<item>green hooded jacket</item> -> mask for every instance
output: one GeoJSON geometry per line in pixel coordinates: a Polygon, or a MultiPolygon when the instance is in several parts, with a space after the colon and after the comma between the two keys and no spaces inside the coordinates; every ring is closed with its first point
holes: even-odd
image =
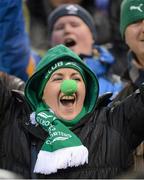
{"type": "Polygon", "coordinates": [[[61,61],[61,60],[64,61],[74,62],[83,69],[85,75],[86,83],[86,95],[85,102],[84,102],[87,108],[87,113],[92,111],[94,108],[96,104],[98,96],[99,90],[99,86],[98,81],[95,75],[84,63],[81,59],[81,58],[68,48],[63,45],[58,45],[48,50],[48,51],[44,57],[42,59],[38,65],[35,72],[29,79],[26,84],[25,89],[25,93],[26,99],[30,105],[33,111],[35,111],[37,106],[41,100],[41,98],[39,98],[39,93],[41,85],[46,74],[49,68],[53,65],[61,61]]]}

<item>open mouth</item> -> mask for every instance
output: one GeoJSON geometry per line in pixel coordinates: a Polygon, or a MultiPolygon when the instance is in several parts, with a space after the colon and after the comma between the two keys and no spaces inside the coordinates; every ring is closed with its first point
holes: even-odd
{"type": "Polygon", "coordinates": [[[76,99],[75,96],[65,96],[65,95],[61,97],[60,101],[63,106],[67,106],[72,105],[74,104],[76,99]]]}
{"type": "Polygon", "coordinates": [[[74,40],[70,38],[68,39],[66,39],[64,43],[64,45],[68,47],[72,47],[72,46],[76,45],[76,44],[75,40],[74,40]]]}

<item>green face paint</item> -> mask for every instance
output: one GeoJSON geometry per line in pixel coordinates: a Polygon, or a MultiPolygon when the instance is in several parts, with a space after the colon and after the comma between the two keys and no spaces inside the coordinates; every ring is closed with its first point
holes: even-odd
{"type": "Polygon", "coordinates": [[[62,93],[64,93],[64,94],[69,96],[73,94],[77,91],[77,84],[75,80],[64,80],[61,84],[60,90],[61,88],[62,93]]]}

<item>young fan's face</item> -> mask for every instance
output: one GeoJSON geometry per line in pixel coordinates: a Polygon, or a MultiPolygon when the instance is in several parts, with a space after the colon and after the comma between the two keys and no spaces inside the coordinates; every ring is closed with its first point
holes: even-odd
{"type": "Polygon", "coordinates": [[[73,69],[69,68],[62,68],[57,70],[52,74],[45,87],[43,95],[43,100],[55,113],[57,117],[67,120],[71,120],[75,118],[81,111],[83,106],[86,93],[86,90],[84,82],[79,72],[73,69]],[[67,96],[62,93],[60,89],[60,86],[64,79],[65,80],[70,80],[68,79],[72,79],[76,81],[77,83],[77,91],[73,94],[71,96],[67,96]]]}
{"type": "Polygon", "coordinates": [[[59,44],[63,44],[68,47],[77,54],[79,55],[80,54],[91,55],[92,47],[92,46],[94,42],[92,34],[89,28],[79,17],[73,16],[63,16],[58,19],[54,25],[52,33],[51,40],[52,46],[58,45],[59,44]]]}
{"type": "Polygon", "coordinates": [[[140,62],[140,63],[144,68],[144,20],[140,21],[139,21],[133,24],[128,25],[127,29],[126,27],[125,36],[125,40],[130,49],[135,53],[137,57],[140,62]]]}

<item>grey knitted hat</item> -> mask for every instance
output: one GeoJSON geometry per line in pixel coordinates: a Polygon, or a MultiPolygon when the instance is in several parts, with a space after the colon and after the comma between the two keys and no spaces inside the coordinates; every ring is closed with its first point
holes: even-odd
{"type": "Polygon", "coordinates": [[[53,27],[55,23],[58,19],[59,18],[63,16],[76,16],[80,18],[89,28],[92,33],[94,40],[96,40],[96,31],[93,19],[92,17],[87,10],[86,10],[77,4],[64,4],[60,6],[53,11],[52,12],[49,17],[48,20],[49,35],[51,35],[53,28],[53,27]]]}

